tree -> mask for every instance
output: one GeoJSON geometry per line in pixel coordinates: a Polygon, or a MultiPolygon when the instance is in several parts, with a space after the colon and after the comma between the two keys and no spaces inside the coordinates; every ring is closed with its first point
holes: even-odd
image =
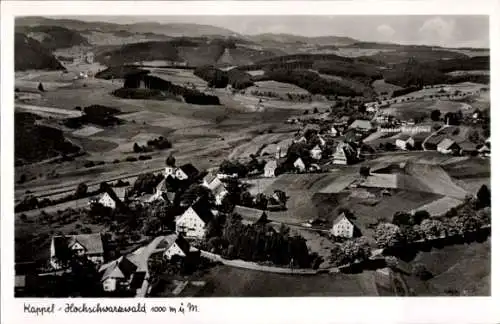
{"type": "Polygon", "coordinates": [[[422,280],[428,280],[432,278],[433,276],[433,274],[429,271],[427,269],[422,263],[416,263],[412,268],[412,274],[422,280]]]}
{"type": "Polygon", "coordinates": [[[370,174],[370,168],[366,166],[362,166],[360,169],[360,175],[364,177],[368,177],[370,174]]]}
{"type": "Polygon", "coordinates": [[[479,209],[482,208],[491,206],[491,195],[490,191],[487,186],[483,184],[478,191],[476,196],[477,198],[477,202],[476,204],[479,209]]]}
{"type": "Polygon", "coordinates": [[[393,216],[393,224],[398,225],[396,226],[401,226],[405,225],[410,226],[415,224],[413,215],[410,214],[405,212],[396,212],[393,216]]]}
{"type": "Polygon", "coordinates": [[[176,161],[176,160],[172,154],[170,154],[166,160],[166,165],[170,167],[175,167],[176,161]]]}
{"type": "Polygon", "coordinates": [[[469,134],[468,139],[473,143],[479,143],[480,139],[479,131],[475,130],[473,131],[469,134]]]}
{"type": "Polygon", "coordinates": [[[80,198],[82,198],[86,196],[88,190],[88,186],[84,183],[80,183],[77,187],[75,193],[75,197],[80,198]]]}
{"type": "Polygon", "coordinates": [[[401,229],[396,225],[388,223],[382,223],[377,226],[375,233],[375,237],[377,244],[380,248],[392,248],[400,245],[405,240],[401,232],[401,229]]]}
{"type": "Polygon", "coordinates": [[[441,111],[438,109],[434,109],[431,113],[431,119],[434,121],[439,121],[439,119],[441,116],[441,111]]]}
{"type": "Polygon", "coordinates": [[[427,211],[423,210],[419,210],[415,212],[413,216],[414,224],[420,224],[423,220],[428,219],[432,216],[427,211]]]}
{"type": "Polygon", "coordinates": [[[442,235],[446,235],[446,230],[441,221],[434,219],[424,219],[420,225],[420,227],[425,235],[426,239],[433,239],[441,237],[442,235]]]}
{"type": "Polygon", "coordinates": [[[318,109],[316,106],[313,110],[313,114],[315,114],[319,113],[318,109]]]}
{"type": "Polygon", "coordinates": [[[136,153],[144,152],[143,151],[142,147],[141,147],[136,143],[134,143],[133,147],[133,151],[136,153]]]}
{"type": "Polygon", "coordinates": [[[38,90],[42,92],[45,92],[44,88],[42,83],[40,82],[38,86],[38,90]]]}

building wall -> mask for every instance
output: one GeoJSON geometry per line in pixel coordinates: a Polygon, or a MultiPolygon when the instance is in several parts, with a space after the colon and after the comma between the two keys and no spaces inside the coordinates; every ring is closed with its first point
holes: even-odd
{"type": "Polygon", "coordinates": [[[301,161],[298,161],[294,162],[294,167],[298,168],[299,170],[303,171],[305,170],[305,166],[303,162],[301,161]]]}
{"type": "Polygon", "coordinates": [[[274,177],[275,175],[275,168],[265,168],[264,176],[267,177],[274,177]]]}
{"type": "Polygon", "coordinates": [[[175,168],[167,166],[165,169],[165,177],[169,176],[170,175],[176,176],[175,175],[175,168]]]}
{"type": "Polygon", "coordinates": [[[229,192],[225,191],[222,191],[222,192],[216,195],[215,197],[215,201],[216,205],[221,205],[224,198],[227,194],[229,192]]]}
{"type": "Polygon", "coordinates": [[[179,247],[175,242],[171,247],[164,252],[164,257],[167,259],[169,259],[175,255],[182,256],[180,257],[184,257],[186,256],[185,254],[179,247]]]}
{"type": "Polygon", "coordinates": [[[112,292],[116,290],[117,284],[117,279],[115,278],[108,278],[102,282],[102,286],[104,291],[108,292],[112,292]]]}
{"type": "Polygon", "coordinates": [[[176,229],[177,233],[184,233],[186,237],[203,238],[205,231],[205,224],[194,211],[190,206],[178,220],[176,223],[176,229]]]}
{"type": "Polygon", "coordinates": [[[106,193],[99,199],[99,203],[104,206],[107,207],[114,209],[116,208],[116,202],[109,196],[110,195],[106,193]]]}
{"type": "Polygon", "coordinates": [[[321,159],[322,153],[322,151],[320,150],[311,150],[311,156],[312,158],[317,160],[321,159]]]}
{"type": "Polygon", "coordinates": [[[175,176],[180,180],[184,180],[188,179],[188,177],[181,169],[177,169],[175,172],[175,176]]]}
{"type": "Polygon", "coordinates": [[[332,230],[332,234],[335,236],[348,238],[352,238],[353,236],[354,228],[352,224],[348,221],[344,219],[339,222],[333,226],[332,230]]]}

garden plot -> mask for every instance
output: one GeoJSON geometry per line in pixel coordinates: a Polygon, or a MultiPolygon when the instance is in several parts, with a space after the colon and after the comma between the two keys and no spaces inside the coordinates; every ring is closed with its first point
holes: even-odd
{"type": "Polygon", "coordinates": [[[200,90],[204,90],[207,86],[207,82],[195,75],[193,70],[180,69],[168,68],[149,68],[148,66],[147,70],[151,71],[150,75],[158,77],[173,83],[174,84],[182,86],[194,86],[200,90]]]}
{"type": "Polygon", "coordinates": [[[444,214],[452,208],[459,206],[463,201],[452,197],[443,197],[430,203],[426,204],[414,209],[413,212],[420,210],[424,210],[428,212],[432,217],[440,216],[444,214]]]}
{"type": "Polygon", "coordinates": [[[252,93],[253,91],[264,92],[262,93],[269,92],[275,93],[281,96],[285,96],[289,93],[291,94],[306,95],[310,93],[304,89],[292,84],[274,81],[258,81],[252,86],[246,89],[246,93],[252,93]]]}
{"type": "Polygon", "coordinates": [[[73,132],[72,135],[78,137],[88,137],[96,134],[102,131],[103,131],[103,129],[93,126],[85,126],[73,132]]]}

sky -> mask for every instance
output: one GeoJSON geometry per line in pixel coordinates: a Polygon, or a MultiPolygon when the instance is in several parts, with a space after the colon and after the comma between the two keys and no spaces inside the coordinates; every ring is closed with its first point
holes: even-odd
{"type": "Polygon", "coordinates": [[[336,16],[88,16],[70,17],[75,19],[89,21],[105,21],[126,24],[141,22],[180,23],[191,23],[204,24],[227,28],[238,33],[252,35],[262,33],[282,33],[306,36],[346,36],[364,41],[391,42],[405,44],[420,44],[453,47],[489,47],[489,23],[488,16],[449,16],[445,15],[437,16],[416,15],[370,16],[355,16],[340,15],[336,16]]]}

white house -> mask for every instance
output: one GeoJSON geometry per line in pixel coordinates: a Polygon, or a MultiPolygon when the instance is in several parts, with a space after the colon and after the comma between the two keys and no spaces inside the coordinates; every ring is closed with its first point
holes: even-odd
{"type": "Polygon", "coordinates": [[[163,241],[156,248],[164,248],[163,255],[165,259],[170,260],[173,256],[177,256],[184,257],[188,256],[190,250],[190,246],[188,242],[180,235],[172,234],[165,237],[163,241]]]}
{"type": "Polygon", "coordinates": [[[304,163],[300,157],[293,163],[295,164],[293,164],[295,168],[297,168],[300,172],[304,172],[306,169],[306,167],[304,163]]]}
{"type": "Polygon", "coordinates": [[[104,246],[101,234],[99,232],[94,234],[86,234],[62,236],[56,236],[52,237],[50,249],[50,260],[51,266],[55,269],[61,269],[64,265],[64,261],[68,260],[72,255],[83,256],[87,257],[89,260],[98,265],[104,261],[104,246]]]}
{"type": "Polygon", "coordinates": [[[352,221],[348,219],[344,212],[340,215],[336,218],[330,231],[330,234],[337,237],[352,238],[356,235],[356,226],[352,221]]]}
{"type": "Polygon", "coordinates": [[[333,126],[332,125],[329,131],[330,135],[335,136],[337,136],[339,133],[337,129],[333,126]]]}
{"type": "Polygon", "coordinates": [[[357,154],[353,147],[347,143],[343,142],[340,142],[337,146],[335,153],[333,155],[333,162],[334,164],[345,165],[350,164],[355,159],[357,154]]]}
{"type": "Polygon", "coordinates": [[[179,180],[184,180],[191,179],[200,173],[199,172],[192,164],[185,164],[184,166],[178,167],[167,166],[165,169],[165,177],[171,176],[179,180]]]}
{"type": "Polygon", "coordinates": [[[110,262],[101,266],[99,272],[101,275],[101,283],[102,287],[105,292],[113,292],[119,290],[123,290],[128,289],[132,280],[133,276],[137,269],[137,265],[132,262],[126,256],[122,256],[116,260],[110,262]]]}
{"type": "Polygon", "coordinates": [[[211,190],[215,189],[216,188],[222,184],[221,180],[217,177],[217,175],[213,173],[209,173],[203,178],[203,182],[202,185],[211,190]]]}
{"type": "Polygon", "coordinates": [[[396,140],[395,143],[396,146],[402,150],[407,150],[408,147],[414,147],[415,143],[413,138],[410,135],[406,134],[400,134],[396,140]]]}
{"type": "Polygon", "coordinates": [[[458,152],[460,149],[459,145],[454,141],[448,138],[444,138],[437,146],[437,151],[443,154],[450,154],[456,152],[458,152]]]}
{"type": "Polygon", "coordinates": [[[199,200],[191,206],[180,216],[176,220],[176,232],[183,235],[188,238],[202,239],[205,234],[206,227],[211,220],[212,220],[214,216],[209,206],[207,206],[199,200]]]}
{"type": "Polygon", "coordinates": [[[106,192],[102,194],[98,201],[98,203],[104,206],[109,208],[114,209],[116,208],[116,203],[114,199],[106,192]]]}
{"type": "Polygon", "coordinates": [[[310,154],[312,158],[316,160],[320,160],[322,156],[322,150],[319,145],[317,145],[312,149],[310,150],[310,154]]]}
{"type": "Polygon", "coordinates": [[[267,162],[264,168],[264,177],[274,177],[275,175],[275,171],[277,167],[277,162],[276,160],[272,160],[268,162],[267,162]]]}
{"type": "Polygon", "coordinates": [[[222,182],[221,184],[212,190],[215,200],[215,204],[220,206],[221,205],[224,198],[228,193],[228,192],[224,184],[222,182]]]}

